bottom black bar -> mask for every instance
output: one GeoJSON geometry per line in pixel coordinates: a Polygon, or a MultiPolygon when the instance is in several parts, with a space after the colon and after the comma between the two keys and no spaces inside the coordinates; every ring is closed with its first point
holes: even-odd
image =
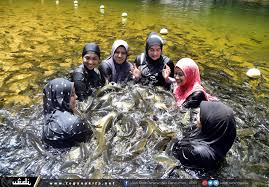
{"type": "Polygon", "coordinates": [[[249,179],[242,179],[238,180],[234,179],[42,179],[39,177],[0,177],[1,181],[0,183],[0,187],[14,187],[18,186],[18,187],[22,186],[35,187],[187,187],[185,186],[192,187],[218,187],[216,186],[223,187],[248,187],[253,186],[253,181],[249,179]]]}

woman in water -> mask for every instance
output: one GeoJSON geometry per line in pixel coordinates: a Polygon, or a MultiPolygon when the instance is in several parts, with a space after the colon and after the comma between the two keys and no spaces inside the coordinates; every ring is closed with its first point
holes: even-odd
{"type": "Polygon", "coordinates": [[[130,72],[132,68],[132,64],[128,62],[128,43],[123,40],[117,40],[113,43],[112,48],[112,52],[110,56],[100,64],[99,69],[101,73],[105,78],[107,82],[111,82],[120,83],[126,82],[131,79],[130,72]]]}
{"type": "Polygon", "coordinates": [[[92,132],[88,126],[88,124],[74,114],[74,112],[76,105],[76,101],[77,97],[75,93],[74,83],[62,78],[57,78],[52,80],[44,87],[43,94],[43,105],[44,111],[45,123],[43,127],[43,140],[50,145],[54,147],[68,147],[73,146],[80,142],[84,142],[90,138],[92,134],[92,132]]]}
{"type": "Polygon", "coordinates": [[[182,165],[189,167],[194,168],[212,169],[217,167],[220,161],[222,161],[234,142],[236,135],[236,124],[233,112],[233,110],[229,107],[220,102],[203,101],[200,106],[200,113],[197,122],[197,127],[195,130],[191,130],[185,133],[185,134],[181,140],[174,144],[172,150],[174,157],[180,161],[182,165]]]}
{"type": "Polygon", "coordinates": [[[98,45],[94,43],[87,43],[84,47],[82,53],[82,64],[72,72],[72,80],[74,83],[76,91],[77,96],[79,101],[83,101],[87,99],[87,97],[91,95],[94,89],[104,85],[105,81],[103,77],[101,75],[97,67],[99,65],[100,61],[100,49],[98,45]]]}
{"type": "Polygon", "coordinates": [[[172,61],[166,56],[162,54],[163,50],[163,41],[161,37],[154,32],[153,32],[151,33],[150,33],[146,41],[145,52],[140,55],[138,55],[134,62],[135,65],[132,71],[133,76],[136,81],[141,83],[144,85],[162,86],[166,89],[170,89],[171,82],[169,81],[168,77],[165,78],[163,74],[163,70],[167,68],[171,69],[171,77],[175,76],[174,75],[174,65],[172,61]]]}

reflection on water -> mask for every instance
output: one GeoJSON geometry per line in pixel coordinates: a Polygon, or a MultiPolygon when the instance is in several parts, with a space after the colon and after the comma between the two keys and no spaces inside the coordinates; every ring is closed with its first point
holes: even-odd
{"type": "MultiPolygon", "coordinates": [[[[241,173],[250,178],[260,178],[267,174],[259,165],[259,159],[268,164],[268,159],[261,157],[264,152],[258,151],[268,149],[269,100],[269,52],[269,4],[267,0],[255,1],[230,0],[182,1],[171,0],[149,1],[103,1],[105,12],[100,12],[100,4],[92,1],[81,0],[77,2],[64,0],[48,1],[44,0],[36,1],[21,1],[9,0],[0,2],[0,47],[1,51],[0,58],[0,108],[16,113],[24,107],[34,108],[41,103],[41,97],[42,89],[47,80],[60,76],[68,76],[69,71],[81,63],[81,50],[86,42],[97,42],[101,48],[101,58],[103,59],[110,54],[111,46],[115,39],[123,39],[127,41],[130,47],[130,54],[129,58],[132,62],[136,55],[143,52],[147,34],[152,31],[158,31],[162,28],[167,28],[169,32],[164,38],[166,42],[164,48],[164,53],[175,62],[182,57],[190,57],[198,62],[202,75],[205,87],[225,102],[233,107],[240,121],[239,126],[241,130],[246,129],[249,135],[244,136],[248,141],[241,145],[241,139],[238,139],[238,147],[234,148],[242,151],[243,161],[238,165],[238,159],[232,156],[229,166],[225,168],[223,173],[225,177],[241,177],[241,173]],[[245,72],[251,67],[258,67],[262,73],[262,77],[257,80],[252,80],[246,77],[245,72]],[[128,20],[123,20],[121,15],[124,11],[128,13],[128,20]],[[250,133],[249,128],[253,128],[256,132],[250,133]],[[247,169],[240,169],[245,164],[247,169]],[[234,174],[231,170],[235,170],[234,174]]],[[[33,119],[30,123],[35,123],[33,119]]]]}

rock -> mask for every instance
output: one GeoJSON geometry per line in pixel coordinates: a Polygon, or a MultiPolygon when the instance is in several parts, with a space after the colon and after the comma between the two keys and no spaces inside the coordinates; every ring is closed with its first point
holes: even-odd
{"type": "Polygon", "coordinates": [[[248,70],[246,74],[248,77],[253,78],[259,78],[261,75],[260,69],[259,71],[257,68],[252,68],[248,70]]]}

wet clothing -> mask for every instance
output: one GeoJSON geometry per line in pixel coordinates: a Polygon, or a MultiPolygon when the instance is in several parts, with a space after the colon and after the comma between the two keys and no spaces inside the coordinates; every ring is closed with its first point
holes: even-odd
{"type": "Polygon", "coordinates": [[[199,92],[200,94],[198,97],[197,94],[193,94],[197,97],[193,100],[197,100],[199,102],[190,108],[197,107],[198,107],[201,101],[204,100],[209,100],[209,98],[214,98],[207,94],[204,88],[201,84],[199,69],[197,65],[192,59],[188,58],[182,58],[177,62],[176,67],[180,68],[183,72],[185,77],[185,81],[184,85],[176,85],[174,90],[173,92],[175,96],[177,104],[177,106],[181,106],[188,99],[192,98],[193,96],[192,94],[195,92],[199,92]]]}
{"type": "MultiPolygon", "coordinates": [[[[90,70],[83,64],[82,64],[72,72],[71,79],[72,82],[74,82],[77,97],[78,96],[78,101],[83,101],[87,99],[92,93],[95,88],[99,87],[104,85],[105,81],[104,79],[97,68],[90,70]]],[[[84,47],[82,51],[82,58],[90,52],[93,52],[98,55],[99,59],[100,57],[100,49],[98,45],[94,43],[87,43],[84,47]]]]}
{"type": "Polygon", "coordinates": [[[94,43],[87,43],[84,47],[82,51],[82,58],[89,52],[93,52],[97,54],[100,59],[100,49],[98,45],[94,43]]]}
{"type": "Polygon", "coordinates": [[[112,48],[112,52],[110,56],[100,64],[99,69],[103,77],[109,82],[121,83],[126,82],[131,79],[131,76],[130,71],[132,68],[132,64],[128,62],[127,58],[128,56],[128,45],[125,41],[121,40],[117,40],[113,43],[112,48]],[[125,62],[124,62],[121,64],[117,64],[114,59],[115,52],[118,47],[121,47],[119,46],[123,46],[126,50],[127,55],[126,56],[125,62]]]}
{"type": "Polygon", "coordinates": [[[90,138],[92,132],[84,121],[74,115],[70,107],[70,100],[72,92],[73,83],[65,79],[61,78],[56,78],[48,83],[44,88],[43,93],[43,104],[45,120],[45,123],[43,127],[43,131],[42,135],[45,142],[55,147],[69,147],[75,145],[79,142],[85,141],[90,138]]]}
{"type": "Polygon", "coordinates": [[[236,124],[233,112],[233,110],[229,107],[220,102],[202,101],[200,105],[200,120],[202,127],[194,130],[186,131],[182,139],[173,145],[172,152],[175,157],[180,160],[183,165],[188,167],[195,168],[212,169],[217,167],[220,161],[222,161],[234,142],[236,135],[236,124]]]}
{"type": "Polygon", "coordinates": [[[148,37],[146,42],[145,53],[141,53],[143,54],[137,56],[134,62],[136,66],[141,72],[141,76],[139,82],[144,85],[162,86],[163,87],[170,90],[171,82],[166,82],[164,78],[163,77],[162,72],[166,65],[170,66],[171,72],[170,76],[174,78],[174,65],[172,61],[167,56],[163,55],[161,55],[159,59],[155,60],[151,59],[148,54],[148,51],[152,45],[159,45],[162,51],[163,45],[163,41],[161,37],[156,34],[158,33],[152,32],[148,37]]]}
{"type": "Polygon", "coordinates": [[[199,91],[194,91],[191,95],[190,94],[184,102],[183,102],[182,106],[186,108],[197,108],[199,107],[201,102],[204,101],[206,101],[206,97],[204,93],[205,92],[199,91]]]}
{"type": "Polygon", "coordinates": [[[146,85],[161,86],[167,89],[170,89],[171,82],[166,82],[164,78],[163,77],[162,72],[165,67],[165,65],[168,65],[170,67],[171,71],[171,77],[174,73],[174,65],[172,61],[166,56],[162,55],[161,56],[158,60],[154,61],[149,57],[145,56],[143,52],[141,55],[137,56],[137,57],[134,62],[136,65],[136,67],[140,69],[141,73],[141,77],[139,81],[142,85],[146,85]]]}
{"type": "Polygon", "coordinates": [[[96,68],[92,70],[89,70],[86,66],[82,64],[72,72],[72,80],[74,83],[77,97],[78,96],[78,101],[83,101],[85,100],[92,94],[93,90],[94,89],[100,87],[104,85],[105,81],[98,69],[96,68]]]}

